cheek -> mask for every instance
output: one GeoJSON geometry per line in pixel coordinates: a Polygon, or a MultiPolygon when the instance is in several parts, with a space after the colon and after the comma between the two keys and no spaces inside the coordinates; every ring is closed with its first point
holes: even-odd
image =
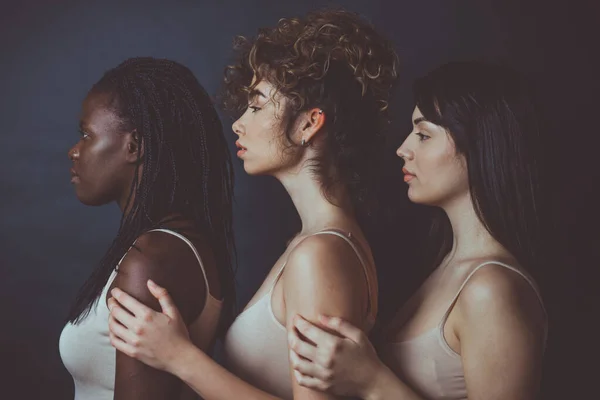
{"type": "Polygon", "coordinates": [[[244,168],[246,172],[250,174],[269,175],[276,173],[289,166],[293,161],[295,152],[291,149],[287,149],[282,143],[280,139],[272,138],[264,138],[259,145],[254,148],[252,153],[247,153],[244,163],[244,168]]]}
{"type": "Polygon", "coordinates": [[[251,150],[247,154],[247,158],[245,164],[245,170],[250,173],[254,171],[257,173],[270,173],[285,167],[292,163],[295,158],[296,152],[283,132],[282,133],[279,121],[269,121],[260,125],[260,128],[254,131],[253,137],[249,137],[249,146],[251,150]]]}
{"type": "Polygon", "coordinates": [[[117,199],[120,185],[120,183],[126,175],[122,165],[117,162],[115,149],[99,146],[89,146],[80,150],[79,176],[80,175],[79,183],[75,185],[76,194],[78,198],[83,204],[96,206],[106,204],[117,199]]]}
{"type": "Polygon", "coordinates": [[[468,190],[468,177],[464,162],[453,153],[445,152],[440,152],[436,154],[423,155],[417,164],[419,174],[418,179],[409,188],[408,196],[412,201],[430,204],[437,204],[449,198],[457,196],[468,190]]]}

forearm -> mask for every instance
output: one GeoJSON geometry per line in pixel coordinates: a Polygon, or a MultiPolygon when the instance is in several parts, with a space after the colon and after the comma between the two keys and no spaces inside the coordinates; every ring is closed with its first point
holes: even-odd
{"type": "Polygon", "coordinates": [[[251,400],[275,400],[279,399],[249,384],[228,371],[199,349],[191,344],[182,351],[180,356],[168,370],[183,381],[202,397],[207,400],[229,400],[235,398],[241,398],[251,400]]]}
{"type": "Polygon", "coordinates": [[[424,398],[415,393],[412,389],[398,378],[389,368],[384,365],[383,364],[377,373],[372,385],[364,396],[364,400],[388,400],[392,399],[397,400],[424,400],[424,398]]]}

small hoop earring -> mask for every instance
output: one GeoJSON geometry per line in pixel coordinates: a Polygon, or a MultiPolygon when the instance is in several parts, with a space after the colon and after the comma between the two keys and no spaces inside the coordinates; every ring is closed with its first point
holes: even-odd
{"type": "Polygon", "coordinates": [[[323,114],[324,111],[321,109],[317,112],[320,114],[323,114]]]}

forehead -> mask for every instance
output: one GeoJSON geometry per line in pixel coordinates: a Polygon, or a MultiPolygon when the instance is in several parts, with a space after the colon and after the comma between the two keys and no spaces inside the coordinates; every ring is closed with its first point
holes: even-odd
{"type": "Polygon", "coordinates": [[[85,98],[82,105],[81,118],[81,123],[98,131],[109,130],[117,129],[120,121],[117,115],[109,106],[110,96],[103,94],[90,93],[85,98]]]}
{"type": "MultiPolygon", "coordinates": [[[[264,100],[272,100],[278,98],[280,95],[280,93],[277,93],[276,87],[268,81],[262,78],[256,85],[251,93],[252,96],[255,97],[257,96],[262,98],[263,96],[258,95],[257,91],[264,95],[264,100]]],[[[256,81],[256,74],[252,80],[251,85],[254,85],[256,81]]]]}
{"type": "Polygon", "coordinates": [[[418,107],[419,106],[415,106],[415,107],[412,114],[412,119],[413,121],[419,118],[421,118],[424,116],[418,107]]]}

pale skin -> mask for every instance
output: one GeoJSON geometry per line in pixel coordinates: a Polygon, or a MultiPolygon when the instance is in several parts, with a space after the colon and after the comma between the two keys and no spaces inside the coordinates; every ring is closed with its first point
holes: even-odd
{"type": "MultiPolygon", "coordinates": [[[[539,389],[546,317],[544,309],[530,284],[518,274],[500,266],[492,264],[476,271],[463,289],[449,315],[443,331],[446,342],[461,357],[469,400],[502,400],[515,399],[529,400],[536,398],[539,389]]],[[[478,264],[494,259],[518,267],[515,259],[487,232],[477,217],[470,199],[464,157],[457,155],[451,138],[444,129],[425,120],[417,107],[413,116],[413,130],[397,152],[405,161],[406,172],[414,176],[408,179],[409,197],[413,202],[439,206],[446,212],[452,225],[454,244],[448,256],[400,311],[386,333],[386,341],[399,342],[414,338],[436,326],[465,278],[478,264]]],[[[365,333],[347,320],[321,316],[319,322],[337,335],[333,335],[297,316],[295,324],[299,332],[313,342],[303,341],[297,335],[290,337],[296,372],[301,385],[333,393],[356,396],[366,399],[423,399],[388,368],[380,359],[365,333]]]]}
{"type": "MultiPolygon", "coordinates": [[[[301,218],[302,230],[290,243],[288,248],[276,263],[247,307],[252,305],[266,294],[286,258],[286,267],[273,292],[272,307],[275,317],[291,334],[294,329],[293,316],[299,314],[316,323],[318,315],[324,313],[339,316],[366,330],[368,302],[368,294],[377,288],[367,288],[364,268],[352,248],[343,239],[330,235],[309,236],[321,230],[333,228],[352,233],[363,249],[370,268],[374,266],[368,245],[353,215],[346,192],[341,186],[332,191],[335,205],[326,199],[320,184],[308,167],[307,161],[313,158],[316,150],[322,143],[321,132],[326,116],[320,109],[312,109],[302,113],[294,125],[292,139],[296,146],[292,152],[284,152],[279,124],[286,99],[275,92],[275,88],[266,81],[260,81],[251,95],[248,109],[240,119],[233,124],[233,130],[238,136],[239,156],[244,162],[244,169],[250,174],[272,175],[281,182],[289,194],[301,218]],[[309,146],[299,146],[303,139],[309,146]]],[[[185,323],[166,290],[149,283],[150,292],[161,303],[162,313],[151,310],[122,291],[115,289],[109,302],[111,342],[118,350],[155,368],[167,371],[183,380],[204,398],[210,400],[239,398],[250,399],[271,399],[276,398],[250,385],[226,370],[190,343],[185,323]]],[[[336,395],[298,385],[289,365],[294,399],[335,399],[336,395]]]]}

